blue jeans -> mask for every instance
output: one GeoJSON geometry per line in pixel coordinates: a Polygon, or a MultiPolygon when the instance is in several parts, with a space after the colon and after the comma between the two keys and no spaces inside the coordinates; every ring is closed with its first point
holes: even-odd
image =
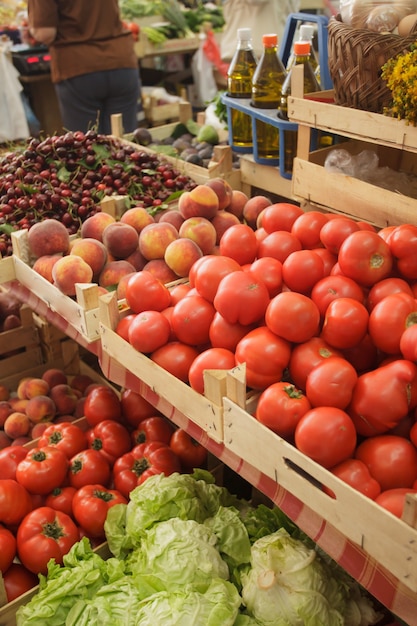
{"type": "Polygon", "coordinates": [[[63,123],[64,130],[70,131],[95,129],[101,134],[111,134],[110,118],[112,114],[122,114],[123,128],[126,133],[132,132],[138,127],[138,111],[142,109],[140,99],[141,85],[139,73],[139,69],[122,69],[110,70],[86,74],[59,82],[55,86],[63,123]]]}

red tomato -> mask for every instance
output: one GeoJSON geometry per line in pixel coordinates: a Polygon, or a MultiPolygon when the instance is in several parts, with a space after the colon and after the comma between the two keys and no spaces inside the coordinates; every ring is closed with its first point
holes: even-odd
{"type": "Polygon", "coordinates": [[[195,287],[199,295],[211,302],[213,302],[217,289],[218,285],[223,277],[232,272],[241,270],[241,266],[238,262],[231,258],[219,255],[206,255],[193,265],[190,274],[190,285],[195,287]]]}
{"type": "Polygon", "coordinates": [[[153,416],[147,418],[141,422],[139,426],[131,435],[134,446],[152,441],[157,441],[169,444],[174,430],[172,425],[165,417],[159,416],[153,416]]]}
{"type": "Polygon", "coordinates": [[[137,314],[131,313],[120,319],[115,328],[115,332],[126,341],[129,342],[129,328],[131,323],[135,318],[137,314]]]}
{"type": "Polygon", "coordinates": [[[207,460],[208,453],[206,448],[193,438],[182,428],[178,428],[173,432],[170,442],[170,446],[180,460],[183,472],[192,472],[193,469],[205,467],[207,460]]]}
{"type": "Polygon", "coordinates": [[[412,296],[402,292],[388,295],[375,305],[369,316],[369,333],[376,347],[383,352],[387,354],[399,354],[401,337],[406,328],[417,323],[417,300],[412,296]]]}
{"type": "Polygon", "coordinates": [[[179,341],[171,341],[150,354],[150,359],[168,372],[183,382],[188,383],[189,368],[196,357],[198,356],[199,352],[196,348],[179,341]]]}
{"type": "Polygon", "coordinates": [[[375,502],[388,511],[397,517],[401,519],[403,512],[407,493],[417,493],[417,489],[403,488],[394,488],[383,491],[375,498],[375,502]]]}
{"type": "Polygon", "coordinates": [[[389,237],[388,244],[396,262],[396,266],[403,278],[410,279],[417,279],[417,226],[410,224],[402,224],[395,228],[389,237]]]}
{"type": "Polygon", "coordinates": [[[190,283],[180,283],[170,288],[171,300],[171,305],[173,306],[180,300],[184,297],[188,295],[191,288],[190,283]]]}
{"type": "Polygon", "coordinates": [[[84,530],[88,536],[104,538],[105,534],[104,529],[104,524],[107,516],[108,510],[117,504],[127,504],[127,500],[119,491],[112,489],[108,489],[99,484],[91,484],[81,487],[75,494],[73,500],[73,511],[74,517],[77,522],[84,530]]]}
{"type": "Polygon", "coordinates": [[[377,282],[371,288],[368,293],[366,302],[368,310],[371,312],[376,305],[385,297],[397,293],[405,293],[411,296],[414,296],[412,289],[408,283],[404,279],[396,277],[390,277],[377,282]]]}
{"type": "Polygon", "coordinates": [[[170,337],[171,329],[170,323],[168,319],[162,312],[149,310],[150,311],[144,311],[136,315],[129,325],[128,336],[129,343],[138,351],[146,354],[152,352],[167,343],[170,337]]]}
{"type": "Polygon", "coordinates": [[[39,580],[37,575],[31,572],[20,563],[14,562],[3,575],[3,581],[8,602],[11,602],[26,592],[33,588],[38,584],[39,580]]]}
{"type": "Polygon", "coordinates": [[[236,346],[235,354],[236,364],[246,363],[246,381],[249,388],[262,390],[270,385],[281,380],[284,370],[288,365],[291,352],[291,346],[289,342],[275,334],[265,326],[261,326],[252,330],[243,337],[236,346]]]}
{"type": "Polygon", "coordinates": [[[98,451],[109,463],[112,466],[117,458],[131,449],[131,439],[129,431],[121,424],[112,420],[103,420],[97,424],[87,432],[88,447],[98,451]]]}
{"type": "Polygon", "coordinates": [[[250,271],[260,280],[264,282],[268,290],[270,298],[271,298],[280,293],[282,286],[282,263],[276,258],[266,256],[256,259],[249,267],[250,271]]]}
{"type": "Polygon", "coordinates": [[[16,541],[15,537],[11,531],[4,527],[0,525],[0,571],[3,575],[12,563],[16,555],[17,547],[16,541]]]}
{"type": "Polygon", "coordinates": [[[329,470],[341,480],[364,495],[374,500],[381,493],[381,488],[378,482],[372,477],[366,464],[358,459],[349,458],[329,470]]]}
{"type": "Polygon", "coordinates": [[[87,438],[85,432],[76,424],[69,422],[63,422],[59,423],[52,423],[48,425],[38,441],[38,447],[50,446],[55,447],[64,452],[68,459],[87,447],[87,438]]]}
{"type": "Polygon", "coordinates": [[[333,268],[337,262],[337,256],[335,255],[325,248],[313,248],[312,250],[321,258],[323,262],[324,272],[324,277],[328,276],[332,273],[333,268]]]}
{"type": "Polygon", "coordinates": [[[331,468],[352,456],[356,446],[357,439],[355,427],[348,414],[344,411],[335,407],[321,406],[310,410],[302,416],[296,428],[294,438],[296,447],[307,456],[326,468],[331,468]]]}
{"type": "Polygon", "coordinates": [[[318,281],[314,286],[311,292],[310,296],[317,306],[323,318],[328,306],[334,299],[346,297],[354,299],[363,304],[365,301],[364,289],[353,280],[343,275],[329,275],[318,281]]]}
{"type": "Polygon", "coordinates": [[[16,471],[16,480],[26,488],[31,493],[41,495],[46,495],[54,489],[62,484],[66,476],[68,468],[68,459],[65,452],[53,446],[47,446],[43,447],[37,447],[30,449],[26,457],[18,465],[16,471]]]}
{"type": "Polygon", "coordinates": [[[412,487],[417,477],[417,450],[413,444],[409,440],[399,436],[387,434],[370,437],[366,439],[358,445],[355,453],[355,457],[365,463],[371,474],[379,483],[382,491],[389,489],[400,487],[412,487]]]}
{"type": "Polygon", "coordinates": [[[326,342],[338,349],[346,349],[351,348],[358,344],[366,335],[368,327],[369,314],[364,304],[352,298],[342,297],[332,300],[329,304],[326,310],[323,323],[321,335],[326,342]]]}
{"type": "Polygon", "coordinates": [[[280,293],[271,300],[266,310],[265,317],[265,323],[269,330],[277,335],[290,342],[301,343],[307,341],[319,332],[320,317],[320,313],[315,303],[306,295],[289,291],[280,293]]]}
{"type": "Polygon", "coordinates": [[[337,217],[330,219],[323,226],[320,231],[320,242],[331,252],[337,255],[342,243],[352,232],[356,232],[360,229],[359,225],[353,219],[345,217],[337,217]]]}
{"type": "Polygon", "coordinates": [[[258,245],[258,241],[254,231],[248,224],[240,223],[231,226],[225,231],[220,240],[219,247],[220,255],[232,258],[240,265],[253,262],[257,256],[258,245]]]}
{"type": "Polygon", "coordinates": [[[334,357],[343,357],[342,352],[329,345],[322,337],[312,337],[311,339],[295,346],[292,351],[289,363],[289,370],[291,378],[296,386],[305,391],[306,385],[307,377],[311,370],[324,360],[334,357]]]}
{"type": "Polygon", "coordinates": [[[323,247],[320,237],[321,228],[328,222],[329,218],[327,215],[318,211],[313,210],[304,213],[295,220],[291,229],[291,233],[297,237],[301,243],[303,249],[310,249],[323,247]]]}
{"type": "Polygon", "coordinates": [[[32,500],[30,495],[26,488],[14,479],[0,479],[0,522],[8,526],[14,526],[20,523],[23,518],[33,509],[32,500]]]}
{"type": "Polygon", "coordinates": [[[220,313],[216,312],[209,329],[209,337],[210,343],[213,348],[224,348],[233,352],[235,349],[239,341],[251,330],[256,326],[254,324],[247,326],[237,323],[229,323],[220,313]]]}
{"type": "Polygon", "coordinates": [[[346,409],[350,403],[355,385],[358,377],[355,368],[346,359],[339,357],[332,357],[324,360],[313,368],[307,376],[306,385],[306,394],[308,399],[313,407],[322,406],[330,406],[342,409],[346,409]]]}
{"type": "Polygon", "coordinates": [[[133,489],[144,482],[147,478],[153,475],[162,473],[167,476],[175,472],[181,472],[181,467],[180,460],[170,446],[161,442],[154,441],[137,445],[129,452],[118,459],[114,466],[114,480],[115,488],[127,498],[133,489]]]}
{"type": "Polygon", "coordinates": [[[304,213],[303,209],[299,206],[292,203],[282,202],[278,202],[267,207],[262,211],[261,218],[261,224],[268,234],[276,231],[283,230],[290,231],[295,220],[304,213]]]}
{"type": "Polygon", "coordinates": [[[390,248],[386,242],[375,232],[364,230],[360,230],[348,236],[341,245],[338,256],[338,263],[343,274],[351,278],[362,285],[370,287],[380,280],[386,278],[390,275],[393,265],[393,259],[390,248]]]}
{"type": "Polygon", "coordinates": [[[365,337],[357,344],[351,348],[342,350],[343,355],[354,367],[358,373],[362,373],[368,370],[374,369],[378,366],[379,353],[368,333],[366,333],[365,337]]]}
{"type": "Polygon", "coordinates": [[[134,273],[127,282],[125,295],[127,303],[134,313],[138,313],[149,310],[160,311],[169,306],[171,302],[171,296],[168,288],[161,282],[150,272],[143,270],[134,273]]]}
{"type": "Polygon", "coordinates": [[[122,390],[120,399],[122,415],[129,425],[135,427],[144,419],[155,414],[155,407],[141,395],[131,389],[127,388],[122,390]]]}
{"type": "Polygon", "coordinates": [[[189,383],[192,389],[203,395],[204,393],[204,371],[213,369],[218,370],[229,370],[236,366],[235,356],[233,352],[223,348],[208,348],[199,354],[190,366],[189,373],[189,383]]]}
{"type": "Polygon", "coordinates": [[[256,419],[280,436],[288,440],[292,440],[297,425],[302,416],[311,409],[311,405],[308,399],[303,392],[290,383],[281,381],[272,384],[268,387],[260,394],[255,412],[256,419]]]}
{"type": "Polygon", "coordinates": [[[115,391],[110,386],[98,384],[86,396],[84,404],[84,415],[88,423],[92,427],[102,421],[110,419],[113,420],[120,421],[122,416],[122,411],[121,402],[115,391]]]}
{"type": "Polygon", "coordinates": [[[22,446],[15,446],[11,445],[4,448],[0,449],[0,473],[1,479],[16,479],[16,468],[20,461],[24,459],[28,452],[28,449],[22,446]]]}
{"type": "Polygon", "coordinates": [[[258,249],[258,258],[271,257],[283,263],[288,256],[293,252],[298,251],[302,249],[302,245],[298,238],[290,232],[283,230],[279,231],[275,231],[269,234],[259,242],[258,249]]]}
{"type": "Polygon", "coordinates": [[[250,271],[241,270],[230,274],[224,277],[220,282],[215,296],[213,302],[214,308],[231,324],[237,323],[245,326],[257,322],[262,319],[270,301],[269,292],[264,282],[260,280],[250,271]]]}
{"type": "Polygon", "coordinates": [[[79,530],[73,520],[66,514],[48,507],[41,507],[29,513],[20,523],[17,533],[17,546],[19,559],[26,568],[33,573],[46,575],[48,561],[53,558],[57,564],[62,565],[64,556],[79,539],[79,530]]]}
{"type": "Polygon", "coordinates": [[[406,359],[415,362],[417,361],[417,324],[413,324],[405,329],[401,336],[399,350],[404,359],[406,359]]]}
{"type": "Polygon", "coordinates": [[[310,249],[303,249],[292,253],[285,259],[282,265],[282,277],[284,283],[290,290],[308,295],[316,283],[324,277],[324,264],[322,259],[317,253],[310,249]]]}
{"type": "Polygon", "coordinates": [[[45,502],[45,506],[50,507],[56,510],[61,511],[65,513],[71,517],[73,517],[72,502],[74,495],[77,491],[75,487],[69,486],[63,486],[55,489],[46,497],[45,502]]]}
{"type": "Polygon", "coordinates": [[[81,451],[70,460],[69,473],[68,471],[69,484],[77,489],[89,484],[100,484],[107,486],[110,480],[111,474],[111,468],[109,463],[103,455],[97,450],[91,449],[87,449],[81,451]]]}
{"type": "Polygon", "coordinates": [[[202,296],[197,294],[188,296],[178,302],[174,307],[171,318],[172,327],[177,339],[183,343],[190,345],[197,346],[206,344],[209,340],[209,329],[215,313],[215,309],[211,301],[207,300],[202,296]]]}

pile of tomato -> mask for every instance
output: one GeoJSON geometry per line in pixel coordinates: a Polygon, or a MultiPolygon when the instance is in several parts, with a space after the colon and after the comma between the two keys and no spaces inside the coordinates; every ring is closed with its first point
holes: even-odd
{"type": "Polygon", "coordinates": [[[87,536],[95,546],[105,541],[104,524],[108,509],[119,503],[127,503],[131,491],[153,474],[191,471],[196,467],[204,467],[207,459],[207,450],[181,429],[177,429],[150,404],[134,391],[125,388],[119,397],[110,386],[97,384],[87,395],[84,407],[85,419],[81,421],[49,423],[39,438],[33,442],[34,447],[12,445],[0,450],[0,568],[9,602],[37,584],[39,573],[46,574],[48,561],[53,557],[57,563],[62,564],[62,558],[81,537],[87,536]]]}
{"type": "Polygon", "coordinates": [[[127,282],[126,300],[130,310],[120,320],[115,331],[138,350],[199,392],[203,394],[205,369],[230,369],[244,362],[248,390],[260,393],[254,417],[297,447],[300,451],[400,517],[406,492],[417,491],[417,226],[407,224],[377,229],[367,223],[345,216],[314,211],[305,212],[292,203],[275,203],[260,211],[255,229],[242,222],[227,229],[220,240],[218,254],[205,255],[192,266],[188,283],[168,288],[146,271],[138,272],[127,282]]]}

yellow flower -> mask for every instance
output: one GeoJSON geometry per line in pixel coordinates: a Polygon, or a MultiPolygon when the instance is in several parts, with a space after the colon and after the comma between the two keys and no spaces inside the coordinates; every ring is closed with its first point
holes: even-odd
{"type": "Polygon", "coordinates": [[[407,124],[413,125],[417,125],[417,42],[410,46],[409,51],[400,54],[388,60],[382,67],[381,77],[384,80],[392,95],[392,101],[391,106],[384,109],[384,114],[398,119],[405,120],[407,124]]]}

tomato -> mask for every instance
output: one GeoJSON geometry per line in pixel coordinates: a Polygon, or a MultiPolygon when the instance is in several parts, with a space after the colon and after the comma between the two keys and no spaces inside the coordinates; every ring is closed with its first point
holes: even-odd
{"type": "Polygon", "coordinates": [[[129,343],[138,351],[144,353],[150,353],[167,343],[170,337],[171,329],[170,323],[168,319],[162,312],[149,310],[150,311],[144,311],[136,315],[134,320],[129,324],[128,337],[129,343]]]}
{"type": "Polygon", "coordinates": [[[232,258],[219,255],[206,255],[193,265],[190,272],[190,285],[195,287],[199,295],[211,302],[214,300],[218,285],[223,277],[232,272],[241,270],[241,265],[232,258]]]}
{"type": "Polygon", "coordinates": [[[69,484],[77,489],[89,484],[100,484],[107,486],[110,480],[111,474],[111,468],[109,463],[103,455],[97,450],[89,448],[80,452],[70,459],[69,471],[68,472],[69,484]]]}
{"type": "Polygon", "coordinates": [[[295,220],[304,213],[303,209],[299,206],[292,203],[282,202],[278,202],[267,207],[262,211],[261,218],[261,224],[268,234],[276,231],[283,230],[290,231],[295,220]]]}
{"type": "Polygon", "coordinates": [[[16,555],[17,550],[17,546],[15,537],[12,532],[8,529],[1,525],[0,526],[0,571],[3,575],[12,563],[16,555]]]}
{"type": "Polygon", "coordinates": [[[250,271],[256,276],[258,280],[262,280],[267,287],[270,298],[271,298],[280,293],[282,286],[282,264],[279,260],[272,257],[265,256],[257,259],[250,264],[249,267],[250,271]]]}
{"type": "Polygon", "coordinates": [[[136,314],[132,313],[127,315],[120,319],[115,328],[115,332],[126,341],[129,342],[129,329],[131,322],[136,318],[136,314]]]}
{"type": "Polygon", "coordinates": [[[48,425],[41,436],[38,441],[38,447],[50,446],[55,447],[64,452],[68,459],[87,447],[87,440],[85,432],[76,424],[69,422],[62,422],[60,423],[52,423],[48,425]]]}
{"type": "Polygon", "coordinates": [[[14,562],[3,575],[3,581],[8,603],[11,602],[20,596],[38,585],[39,580],[37,575],[31,572],[20,563],[14,562]]]}
{"type": "Polygon", "coordinates": [[[231,324],[237,323],[245,326],[257,322],[262,319],[270,300],[268,289],[263,281],[258,279],[251,271],[247,271],[241,270],[230,274],[224,277],[220,282],[215,296],[213,302],[214,308],[231,324]]]}
{"type": "Polygon", "coordinates": [[[335,255],[325,248],[313,248],[312,251],[316,254],[322,259],[323,263],[324,273],[324,277],[328,276],[332,273],[333,268],[337,262],[337,256],[335,255]]]}
{"type": "Polygon", "coordinates": [[[417,363],[417,324],[413,324],[405,329],[401,336],[400,341],[400,348],[399,350],[403,358],[417,363]]]}
{"type": "Polygon", "coordinates": [[[4,448],[0,449],[0,475],[1,479],[16,479],[16,468],[20,461],[24,459],[28,452],[28,449],[22,446],[15,446],[11,445],[4,448]]]}
{"type": "Polygon", "coordinates": [[[42,495],[46,495],[54,489],[62,484],[67,474],[68,466],[68,459],[65,453],[56,447],[52,446],[47,446],[43,447],[37,447],[30,449],[27,455],[19,464],[16,470],[16,480],[25,487],[30,493],[42,495]]]}
{"type": "Polygon", "coordinates": [[[341,243],[353,232],[359,231],[360,227],[353,219],[345,217],[336,217],[329,220],[323,226],[320,231],[320,241],[329,251],[337,255],[339,251],[341,243]]]}
{"type": "Polygon", "coordinates": [[[353,422],[347,413],[341,409],[333,407],[323,406],[313,408],[303,415],[296,427],[294,438],[296,447],[307,456],[326,468],[331,468],[352,456],[356,447],[357,439],[356,431],[353,422]]]}
{"type": "Polygon", "coordinates": [[[171,296],[168,288],[151,273],[145,270],[141,270],[133,274],[127,282],[125,296],[127,304],[134,313],[139,313],[148,310],[161,311],[171,304],[171,296]]]}
{"type": "Polygon", "coordinates": [[[291,233],[295,235],[300,241],[304,249],[309,249],[323,247],[320,237],[321,228],[328,222],[329,218],[327,215],[318,211],[313,210],[304,213],[295,220],[291,229],[291,233]]]}
{"type": "Polygon", "coordinates": [[[332,300],[329,304],[325,313],[322,328],[321,335],[326,342],[338,349],[346,349],[351,348],[358,344],[366,335],[368,327],[369,314],[364,304],[352,298],[344,297],[332,300]]]}
{"type": "Polygon", "coordinates": [[[362,373],[368,370],[375,369],[378,365],[379,357],[379,353],[368,333],[367,333],[361,341],[351,348],[342,350],[343,355],[354,367],[358,373],[362,373]]]}
{"type": "Polygon", "coordinates": [[[32,500],[28,490],[15,479],[0,479],[0,522],[8,526],[13,526],[19,524],[26,514],[32,510],[32,500]]]}
{"type": "Polygon", "coordinates": [[[149,417],[142,421],[137,429],[132,432],[131,436],[134,446],[151,441],[157,441],[169,444],[174,430],[172,425],[165,417],[154,415],[156,416],[149,417]]]}
{"type": "Polygon", "coordinates": [[[108,419],[120,421],[122,416],[122,411],[121,402],[115,391],[110,387],[104,384],[99,384],[92,389],[86,396],[84,404],[84,415],[90,427],[94,426],[100,422],[108,419]]]}
{"type": "Polygon", "coordinates": [[[335,299],[344,297],[351,298],[364,304],[365,300],[364,289],[353,280],[343,275],[330,275],[324,277],[315,284],[311,292],[310,296],[317,306],[323,319],[328,305],[335,299]]]}
{"type": "Polygon", "coordinates": [[[216,312],[210,325],[209,334],[210,345],[214,348],[224,348],[233,352],[235,349],[239,341],[251,330],[256,327],[256,324],[252,324],[247,326],[237,323],[229,323],[220,313],[216,312]]]}
{"type": "Polygon", "coordinates": [[[215,313],[215,309],[212,303],[199,294],[194,295],[190,295],[178,302],[174,307],[171,318],[172,327],[178,340],[189,345],[197,346],[206,344],[209,340],[209,329],[215,313]]]}
{"type": "Polygon", "coordinates": [[[310,249],[303,249],[292,253],[285,259],[282,265],[282,277],[284,283],[290,290],[308,295],[316,283],[324,277],[324,264],[322,259],[317,253],[310,249]]]}
{"type": "Polygon", "coordinates": [[[104,538],[105,534],[104,529],[104,525],[107,515],[108,510],[117,504],[127,504],[127,499],[118,491],[114,489],[108,489],[99,484],[91,484],[82,487],[76,491],[73,500],[73,511],[74,517],[77,522],[89,536],[96,538],[104,538]]]}
{"type": "Polygon", "coordinates": [[[182,428],[178,428],[173,432],[170,442],[170,446],[180,460],[183,473],[184,472],[191,472],[196,468],[200,468],[204,467],[207,461],[208,452],[206,448],[193,438],[182,428]]]}
{"type": "Polygon", "coordinates": [[[387,354],[399,354],[401,337],[405,329],[410,326],[417,323],[417,300],[412,296],[405,293],[396,293],[388,295],[375,305],[369,316],[369,333],[374,343],[378,349],[387,354]]]}
{"type": "Polygon", "coordinates": [[[49,560],[54,559],[57,564],[62,565],[64,556],[79,539],[79,531],[74,521],[66,514],[48,507],[41,507],[29,513],[20,523],[17,533],[17,547],[19,559],[26,568],[33,573],[46,575],[49,560]]]}
{"type": "Polygon", "coordinates": [[[368,310],[371,312],[376,305],[385,297],[397,293],[407,293],[410,297],[414,295],[411,287],[404,279],[397,277],[390,277],[377,282],[371,288],[368,293],[366,302],[368,310]]]}
{"type": "Polygon", "coordinates": [[[324,360],[313,368],[308,375],[306,381],[306,394],[308,399],[313,407],[322,406],[330,406],[342,409],[346,409],[351,401],[353,390],[356,384],[358,376],[356,370],[346,359],[335,356],[324,360]]]}
{"type": "Polygon", "coordinates": [[[189,383],[192,389],[203,395],[205,388],[204,377],[204,370],[230,370],[236,366],[235,356],[233,352],[223,348],[208,348],[200,353],[192,363],[189,370],[189,383]]]}
{"type": "Polygon", "coordinates": [[[196,357],[198,356],[199,352],[196,348],[179,341],[171,341],[156,350],[150,354],[150,359],[171,374],[183,382],[188,383],[189,368],[196,357]]]}
{"type": "Polygon", "coordinates": [[[384,434],[367,438],[358,445],[355,453],[355,457],[365,463],[373,477],[379,482],[382,491],[389,489],[400,487],[412,487],[417,477],[417,449],[409,440],[399,436],[388,434],[384,434]]]}
{"type": "Polygon", "coordinates": [[[188,295],[191,288],[190,283],[179,283],[170,288],[171,300],[171,305],[173,306],[180,300],[184,297],[188,295]]]}
{"type": "Polygon", "coordinates": [[[175,472],[181,472],[181,467],[180,460],[170,446],[161,442],[155,441],[137,445],[129,452],[118,459],[114,466],[114,480],[115,488],[123,495],[128,498],[131,491],[136,487],[144,482],[149,476],[162,473],[167,476],[175,472]]]}
{"type": "Polygon", "coordinates": [[[398,518],[402,518],[406,497],[410,493],[417,493],[417,489],[403,488],[394,488],[383,491],[375,498],[375,502],[398,518]]]}
{"type": "Polygon", "coordinates": [[[236,364],[240,364],[245,363],[246,369],[246,382],[249,388],[262,390],[272,384],[281,380],[284,370],[288,365],[291,353],[291,344],[286,340],[278,336],[265,326],[261,326],[252,330],[243,337],[236,346],[235,353],[236,364]]]}
{"type": "Polygon", "coordinates": [[[296,426],[301,418],[307,411],[311,409],[311,405],[305,394],[290,383],[281,381],[272,384],[264,390],[260,394],[255,412],[256,419],[277,434],[285,439],[292,440],[294,435],[296,426]]]}
{"type": "Polygon", "coordinates": [[[393,258],[389,245],[375,232],[364,230],[355,231],[345,239],[340,247],[338,257],[338,263],[343,274],[351,278],[362,285],[370,287],[380,280],[386,278],[390,275],[393,265],[393,258]]]}
{"type": "Polygon", "coordinates": [[[288,231],[283,230],[281,231],[276,231],[269,234],[259,242],[258,249],[258,258],[271,257],[283,263],[288,256],[293,252],[298,251],[302,249],[302,245],[298,238],[288,231]]]}
{"type": "Polygon", "coordinates": [[[334,356],[342,357],[342,352],[329,345],[322,337],[312,337],[311,339],[293,347],[289,363],[289,371],[291,379],[297,387],[305,391],[307,376],[311,370],[324,360],[334,356]]]}
{"type": "Polygon", "coordinates": [[[359,492],[373,500],[381,493],[381,487],[376,479],[372,477],[366,464],[358,459],[349,458],[335,466],[331,468],[331,472],[341,480],[346,483],[359,492]]]}
{"type": "Polygon", "coordinates": [[[74,495],[77,491],[75,487],[70,486],[56,487],[45,499],[45,506],[50,507],[56,510],[61,511],[65,513],[71,517],[73,517],[72,502],[74,495]]]}
{"type": "Polygon", "coordinates": [[[135,427],[144,419],[155,414],[155,407],[141,395],[133,390],[128,388],[122,389],[120,400],[122,415],[123,417],[129,425],[135,427]]]}
{"type": "Polygon", "coordinates": [[[348,410],[349,414],[354,422],[358,433],[366,437],[384,433],[393,428],[416,406],[417,374],[417,366],[410,361],[397,359],[359,376],[353,393],[352,400],[348,410]]]}
{"type": "Polygon", "coordinates": [[[126,427],[120,423],[112,420],[105,420],[100,422],[87,432],[88,447],[98,451],[112,466],[118,457],[127,452],[131,449],[131,439],[130,434],[126,427]]]}
{"type": "Polygon", "coordinates": [[[289,291],[280,293],[271,300],[266,310],[265,317],[265,323],[269,330],[277,335],[290,342],[299,343],[307,341],[319,332],[320,317],[320,313],[315,303],[306,295],[289,291]]]}
{"type": "Polygon", "coordinates": [[[225,231],[220,240],[219,247],[220,255],[232,258],[240,265],[253,262],[257,256],[258,241],[254,231],[248,224],[240,223],[231,226],[225,231]]]}
{"type": "Polygon", "coordinates": [[[410,224],[403,224],[396,227],[391,234],[388,241],[389,247],[396,262],[396,266],[402,277],[408,279],[417,279],[417,226],[410,224]]]}

